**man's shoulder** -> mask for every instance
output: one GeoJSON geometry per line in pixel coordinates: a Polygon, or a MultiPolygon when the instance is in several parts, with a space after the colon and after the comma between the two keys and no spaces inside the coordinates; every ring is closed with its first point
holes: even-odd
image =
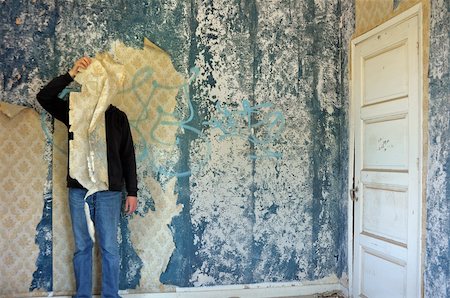
{"type": "Polygon", "coordinates": [[[112,114],[120,116],[125,116],[126,118],[126,113],[121,110],[115,106],[111,104],[108,109],[107,112],[112,114]]]}
{"type": "Polygon", "coordinates": [[[110,105],[105,114],[107,123],[109,123],[115,125],[119,125],[117,126],[122,127],[127,124],[128,124],[128,118],[125,112],[124,112],[115,106],[114,105],[110,105]]]}

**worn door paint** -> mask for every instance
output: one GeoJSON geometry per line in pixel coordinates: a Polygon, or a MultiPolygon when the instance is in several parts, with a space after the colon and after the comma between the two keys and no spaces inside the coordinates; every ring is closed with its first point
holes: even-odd
{"type": "Polygon", "coordinates": [[[385,298],[406,297],[419,297],[420,288],[419,267],[420,178],[419,173],[421,137],[420,89],[419,16],[415,15],[383,30],[371,34],[354,44],[352,61],[353,65],[353,122],[355,144],[354,179],[357,190],[354,200],[354,234],[353,293],[355,297],[385,298]]]}

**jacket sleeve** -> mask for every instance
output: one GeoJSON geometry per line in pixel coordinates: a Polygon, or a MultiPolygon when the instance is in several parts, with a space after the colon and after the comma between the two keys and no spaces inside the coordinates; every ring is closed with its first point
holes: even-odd
{"type": "Polygon", "coordinates": [[[128,196],[137,196],[138,187],[137,186],[137,180],[136,163],[134,146],[131,132],[129,124],[127,117],[125,113],[123,113],[122,129],[121,146],[121,150],[120,148],[122,166],[125,183],[126,188],[128,196]]]}
{"type": "Polygon", "coordinates": [[[73,81],[72,77],[67,73],[55,78],[51,81],[44,87],[40,91],[37,95],[37,99],[43,108],[55,118],[61,121],[67,125],[69,124],[69,102],[63,100],[58,97],[59,93],[70,83],[73,81]]]}

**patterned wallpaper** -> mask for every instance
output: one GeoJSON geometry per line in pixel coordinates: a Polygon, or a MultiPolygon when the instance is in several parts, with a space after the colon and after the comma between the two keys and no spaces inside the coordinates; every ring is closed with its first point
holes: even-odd
{"type": "Polygon", "coordinates": [[[354,36],[358,36],[366,32],[387,20],[393,13],[393,0],[356,0],[355,3],[356,23],[354,36]]]}
{"type": "Polygon", "coordinates": [[[390,0],[355,0],[355,17],[356,23],[354,37],[359,36],[390,19],[394,16],[410,8],[418,3],[422,3],[424,12],[424,31],[428,33],[429,31],[429,21],[428,19],[430,2],[426,0],[400,0],[396,1],[390,0]]]}
{"type": "Polygon", "coordinates": [[[32,109],[0,102],[0,134],[1,138],[0,147],[1,152],[0,159],[0,188],[1,194],[0,207],[3,211],[0,220],[0,297],[13,293],[20,295],[27,295],[30,285],[30,278],[35,269],[35,265],[39,252],[39,247],[33,242],[36,232],[36,228],[41,218],[44,205],[43,200],[44,185],[46,180],[46,162],[42,158],[44,151],[45,138],[41,128],[41,122],[39,114],[32,109]]]}

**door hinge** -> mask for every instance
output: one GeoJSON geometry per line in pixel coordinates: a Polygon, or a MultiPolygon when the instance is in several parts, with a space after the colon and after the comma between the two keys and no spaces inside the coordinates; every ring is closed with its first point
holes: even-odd
{"type": "Polygon", "coordinates": [[[355,202],[358,201],[357,193],[358,191],[358,187],[356,187],[351,189],[350,190],[350,194],[351,200],[355,202]]]}

